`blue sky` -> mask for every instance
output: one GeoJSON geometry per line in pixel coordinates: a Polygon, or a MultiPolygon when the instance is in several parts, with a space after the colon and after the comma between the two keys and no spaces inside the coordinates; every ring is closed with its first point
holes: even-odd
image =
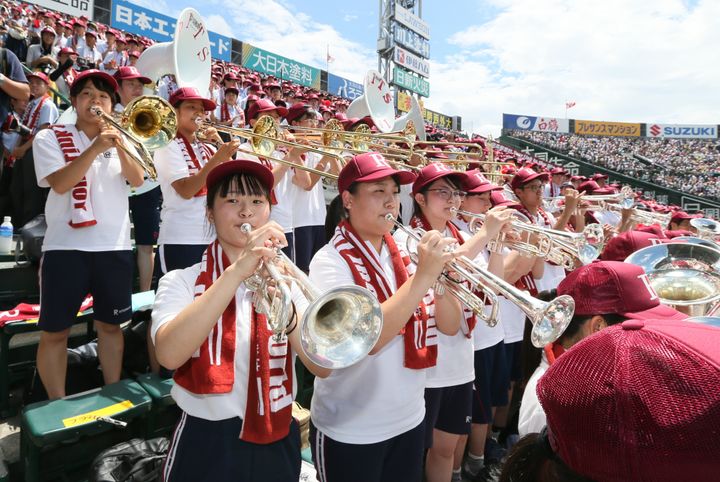
{"type": "MultiPolygon", "coordinates": [[[[720,31],[714,23],[720,16],[720,3],[716,0],[618,0],[590,1],[560,0],[489,0],[452,1],[425,0],[422,17],[431,27],[430,97],[424,105],[447,115],[462,115],[464,128],[483,134],[499,132],[503,112],[563,117],[565,101],[577,102],[568,114],[571,118],[668,123],[720,123],[720,70],[716,65],[716,46],[720,44],[720,31]]],[[[323,69],[327,44],[334,59],[329,71],[360,82],[366,70],[377,68],[378,0],[362,0],[354,2],[281,0],[130,0],[148,8],[176,17],[188,5],[198,10],[212,30],[323,69]]]]}

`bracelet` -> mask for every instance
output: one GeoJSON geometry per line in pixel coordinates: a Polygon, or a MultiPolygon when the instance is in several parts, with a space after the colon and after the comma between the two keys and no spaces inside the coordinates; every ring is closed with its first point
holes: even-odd
{"type": "Polygon", "coordinates": [[[292,315],[291,317],[294,322],[292,326],[288,331],[286,328],[285,335],[287,336],[289,335],[296,329],[298,322],[297,323],[296,311],[294,303],[291,303],[293,310],[292,315]]]}

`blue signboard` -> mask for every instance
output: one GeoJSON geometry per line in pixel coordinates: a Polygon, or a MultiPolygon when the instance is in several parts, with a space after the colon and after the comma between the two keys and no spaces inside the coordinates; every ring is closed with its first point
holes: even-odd
{"type": "MultiPolygon", "coordinates": [[[[111,27],[131,33],[147,37],[157,42],[167,42],[172,40],[174,34],[176,19],[131,3],[125,0],[112,0],[111,27]]],[[[231,38],[212,32],[208,32],[211,46],[211,53],[213,58],[225,61],[231,61],[231,38]]]]}
{"type": "Polygon", "coordinates": [[[335,75],[328,73],[328,92],[334,95],[340,96],[348,99],[353,100],[363,94],[363,85],[335,75]]]}

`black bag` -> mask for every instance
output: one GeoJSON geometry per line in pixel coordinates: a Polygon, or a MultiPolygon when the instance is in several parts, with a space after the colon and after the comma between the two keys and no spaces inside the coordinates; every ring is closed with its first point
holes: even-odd
{"type": "Polygon", "coordinates": [[[20,231],[20,236],[17,242],[15,253],[16,264],[23,265],[33,263],[38,264],[42,254],[42,247],[47,227],[45,216],[44,214],[40,214],[25,224],[20,231]],[[19,262],[20,252],[20,244],[21,240],[23,244],[23,250],[27,261],[23,262],[19,262]]]}
{"type": "Polygon", "coordinates": [[[159,479],[169,447],[169,440],[165,436],[148,440],[136,438],[109,448],[99,454],[92,463],[89,475],[89,482],[155,482],[159,479]]]}

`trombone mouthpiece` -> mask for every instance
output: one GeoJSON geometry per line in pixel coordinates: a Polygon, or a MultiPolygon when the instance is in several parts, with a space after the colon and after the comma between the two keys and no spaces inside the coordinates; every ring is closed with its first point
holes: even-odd
{"type": "Polygon", "coordinates": [[[387,213],[384,217],[387,221],[391,221],[391,222],[395,221],[395,218],[392,213],[387,213]]]}
{"type": "Polygon", "coordinates": [[[245,223],[241,225],[241,231],[246,234],[251,232],[252,228],[251,224],[249,223],[245,223]]]}
{"type": "Polygon", "coordinates": [[[91,106],[90,109],[91,113],[97,116],[102,116],[104,113],[100,107],[98,106],[91,106]]]}

